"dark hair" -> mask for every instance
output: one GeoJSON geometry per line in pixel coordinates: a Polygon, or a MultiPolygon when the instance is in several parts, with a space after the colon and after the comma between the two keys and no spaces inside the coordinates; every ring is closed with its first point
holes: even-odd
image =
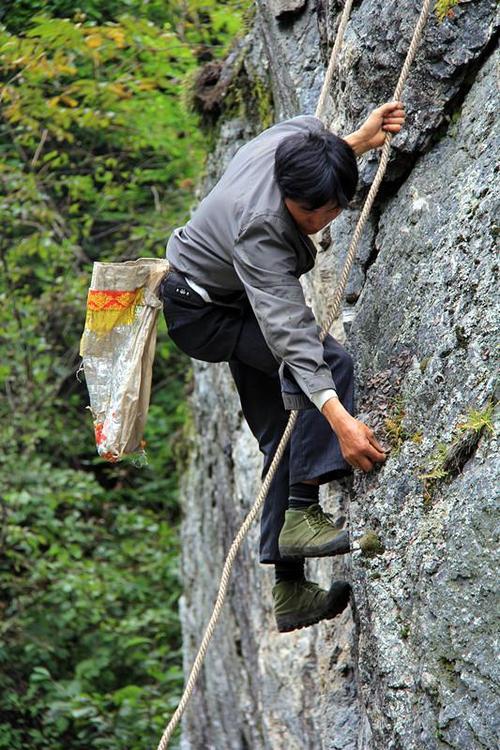
{"type": "Polygon", "coordinates": [[[345,208],[354,196],[358,180],[358,169],[354,151],[346,141],[326,129],[318,131],[294,134],[286,137],[279,143],[275,153],[275,177],[283,197],[303,203],[310,209],[316,209],[333,201],[340,207],[345,208]]]}

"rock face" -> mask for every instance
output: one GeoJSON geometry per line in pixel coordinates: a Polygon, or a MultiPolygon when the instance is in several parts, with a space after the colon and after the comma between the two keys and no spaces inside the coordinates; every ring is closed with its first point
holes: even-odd
{"type": "MultiPolygon", "coordinates": [[[[493,424],[496,285],[495,225],[499,199],[494,157],[500,143],[495,48],[495,2],[460,2],[442,24],[433,14],[403,95],[408,123],[394,139],[390,166],[362,241],[346,295],[343,313],[332,332],[355,357],[357,413],[392,450],[384,466],[322,489],[324,506],[349,524],[354,539],[373,528],[384,546],[371,558],[355,551],[349,561],[308,561],[308,576],[326,586],[331,577],[347,577],[353,582],[355,607],[335,620],[290,634],[278,635],[272,618],[272,567],[258,565],[258,527],[254,527],[237,560],[228,601],[208,653],[202,675],[183,720],[182,750],[476,750],[497,747],[498,670],[494,648],[494,592],[498,542],[494,537],[494,497],[499,464],[493,424]]],[[[243,416],[227,366],[196,362],[190,464],[183,483],[182,572],[185,590],[181,605],[186,673],[190,668],[214,602],[225,554],[259,487],[261,458],[243,416]]],[[[314,111],[341,4],[298,4],[295,13],[277,14],[278,2],[259,3],[247,49],[246,72],[268,82],[273,92],[276,119],[314,111]]],[[[354,6],[332,91],[328,117],[335,131],[343,135],[356,128],[373,107],[390,100],[421,5],[411,1],[364,0],[354,6]]],[[[373,152],[361,158],[357,207],[341,215],[331,226],[332,247],[319,254],[317,265],[304,281],[306,292],[319,318],[331,293],[379,156],[373,152]]],[[[232,119],[223,123],[218,148],[209,162],[207,190],[238,147],[256,132],[259,123],[232,119]]]]}

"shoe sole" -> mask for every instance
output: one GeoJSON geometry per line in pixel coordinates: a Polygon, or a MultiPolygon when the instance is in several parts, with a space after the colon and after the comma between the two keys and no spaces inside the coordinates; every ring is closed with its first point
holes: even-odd
{"type": "Polygon", "coordinates": [[[342,531],[330,542],[321,546],[301,547],[279,546],[280,556],[289,558],[304,557],[323,557],[350,553],[349,536],[348,531],[342,531]]]}
{"type": "Polygon", "coordinates": [[[276,618],[277,628],[279,632],[289,632],[313,625],[323,620],[330,620],[341,614],[349,603],[350,597],[350,590],[345,594],[345,600],[343,599],[337,603],[336,607],[332,609],[328,608],[315,614],[308,613],[307,617],[298,618],[291,615],[284,615],[276,618]]]}

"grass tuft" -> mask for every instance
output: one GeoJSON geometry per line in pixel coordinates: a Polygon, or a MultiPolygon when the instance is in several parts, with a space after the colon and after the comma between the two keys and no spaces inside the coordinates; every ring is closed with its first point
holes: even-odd
{"type": "Polygon", "coordinates": [[[476,449],[482,434],[487,430],[491,435],[495,432],[493,424],[493,413],[495,406],[495,401],[491,398],[482,409],[470,409],[465,416],[464,420],[456,424],[452,432],[451,443],[440,442],[431,456],[427,472],[418,476],[424,483],[423,495],[425,504],[431,504],[433,493],[439,481],[453,478],[461,471],[476,449]]]}

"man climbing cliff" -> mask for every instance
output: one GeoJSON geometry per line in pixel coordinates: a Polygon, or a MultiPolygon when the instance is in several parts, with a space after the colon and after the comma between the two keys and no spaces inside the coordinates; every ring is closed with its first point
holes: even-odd
{"type": "Polygon", "coordinates": [[[319,327],[310,308],[306,305],[299,277],[313,267],[317,250],[308,235],[315,234],[336,218],[354,196],[358,179],[356,156],[383,145],[386,132],[398,133],[404,122],[404,106],[399,102],[388,102],[375,109],[359,129],[343,139],[326,129],[316,116],[299,116],[271,127],[239,149],[222,176],[185,226],[174,230],[166,249],[172,269],[162,284],[164,311],[170,337],[188,356],[210,362],[227,361],[240,397],[242,411],[264,455],[263,477],[267,471],[288,419],[288,409],[300,410],[288,447],[270,487],[261,518],[260,563],[275,565],[274,610],[279,631],[289,631],[338,615],[348,603],[350,588],[347,582],[334,581],[328,592],[304,577],[304,558],[342,554],[349,552],[349,531],[337,529],[318,503],[319,485],[352,473],[353,467],[368,472],[387,455],[370,428],[354,417],[354,386],[352,357],[330,334],[320,343],[319,327]]]}

